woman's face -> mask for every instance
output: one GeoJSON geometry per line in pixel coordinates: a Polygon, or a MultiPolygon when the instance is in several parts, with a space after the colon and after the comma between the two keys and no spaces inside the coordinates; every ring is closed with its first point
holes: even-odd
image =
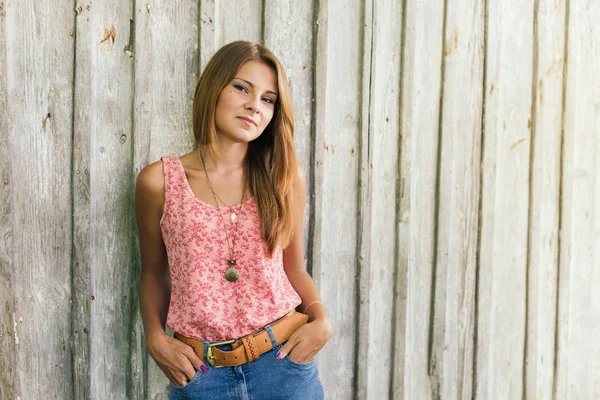
{"type": "Polygon", "coordinates": [[[234,78],[222,91],[218,97],[215,114],[216,131],[220,138],[226,138],[234,142],[240,142],[247,143],[257,138],[265,129],[273,117],[277,95],[277,80],[275,71],[266,64],[252,60],[243,64],[236,74],[234,78]]]}

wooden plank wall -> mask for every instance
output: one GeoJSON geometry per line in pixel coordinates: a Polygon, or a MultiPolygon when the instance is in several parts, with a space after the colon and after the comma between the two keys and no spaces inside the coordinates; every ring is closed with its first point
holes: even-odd
{"type": "MultiPolygon", "coordinates": [[[[574,2],[567,5],[567,35],[564,57],[566,64],[563,130],[562,163],[562,196],[560,230],[558,304],[558,318],[556,334],[557,360],[555,369],[558,379],[555,385],[557,397],[594,398],[600,396],[600,348],[591,344],[600,333],[600,231],[600,213],[598,209],[600,202],[600,107],[600,58],[597,50],[600,45],[600,35],[598,24],[600,4],[593,2],[574,2]]],[[[551,74],[554,67],[548,69],[551,74]]]]}
{"type": "Polygon", "coordinates": [[[2,336],[8,335],[14,342],[2,349],[4,361],[1,392],[3,397],[44,398],[50,393],[56,398],[69,398],[72,392],[73,364],[71,346],[71,316],[73,289],[71,280],[72,212],[71,157],[73,153],[72,143],[74,43],[73,30],[74,21],[72,7],[68,4],[35,3],[23,8],[16,2],[3,2],[0,14],[3,42],[1,92],[6,94],[2,114],[2,167],[4,199],[8,200],[2,227],[2,299],[2,336]]]}
{"type": "Polygon", "coordinates": [[[265,43],[277,54],[287,70],[295,104],[297,153],[309,177],[305,221],[306,263],[321,291],[335,327],[335,335],[317,358],[327,399],[600,398],[600,297],[600,29],[600,2],[587,0],[284,0],[168,2],[111,1],[36,2],[23,8],[17,0],[0,0],[0,399],[163,399],[169,389],[165,378],[146,353],[136,294],[140,263],[132,203],[135,178],[140,169],[164,155],[180,155],[194,148],[190,116],[194,89],[201,70],[218,48],[236,38],[265,43]]]}

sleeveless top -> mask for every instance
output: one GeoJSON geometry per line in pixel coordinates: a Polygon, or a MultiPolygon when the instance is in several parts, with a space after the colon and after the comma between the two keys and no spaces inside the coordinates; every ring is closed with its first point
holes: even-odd
{"type": "Polygon", "coordinates": [[[261,233],[259,213],[253,197],[231,208],[203,202],[195,196],[187,179],[181,160],[177,157],[162,157],[165,186],[165,202],[160,224],[169,262],[172,286],[167,325],[176,332],[189,337],[211,341],[221,341],[240,338],[256,331],[288,313],[300,304],[301,300],[289,281],[283,267],[282,249],[277,248],[270,257],[261,233]],[[230,209],[237,214],[238,222],[235,255],[240,276],[236,282],[228,282],[224,276],[228,266],[229,251],[223,223],[225,223],[230,243],[234,235],[235,223],[230,217],[230,209]]]}

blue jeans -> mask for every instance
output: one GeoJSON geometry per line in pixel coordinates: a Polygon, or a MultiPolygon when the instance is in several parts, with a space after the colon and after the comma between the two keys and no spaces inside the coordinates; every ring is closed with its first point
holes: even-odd
{"type": "MultiPolygon", "coordinates": [[[[320,381],[317,367],[314,359],[307,363],[298,363],[287,357],[278,360],[276,356],[283,343],[277,344],[269,326],[266,326],[274,348],[260,356],[256,361],[247,363],[236,367],[214,368],[210,366],[206,360],[206,349],[204,356],[204,361],[208,371],[204,373],[200,371],[183,387],[178,387],[171,383],[171,389],[169,395],[169,400],[195,400],[199,399],[224,400],[322,400],[324,396],[323,388],[320,381]]],[[[216,347],[225,350],[231,350],[231,345],[221,345],[216,347]]],[[[205,342],[205,350],[210,342],[205,342]]]]}

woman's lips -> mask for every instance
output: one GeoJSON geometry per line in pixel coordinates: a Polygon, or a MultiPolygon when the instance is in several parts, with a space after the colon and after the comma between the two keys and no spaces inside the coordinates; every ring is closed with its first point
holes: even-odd
{"type": "Polygon", "coordinates": [[[248,126],[252,126],[252,125],[256,126],[256,124],[252,119],[245,117],[237,117],[240,119],[245,122],[248,126]]]}

